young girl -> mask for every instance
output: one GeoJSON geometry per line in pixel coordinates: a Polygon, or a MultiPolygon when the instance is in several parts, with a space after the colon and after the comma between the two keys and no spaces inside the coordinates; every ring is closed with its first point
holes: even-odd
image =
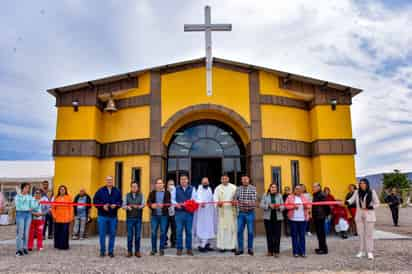
{"type": "MultiPolygon", "coordinates": [[[[31,251],[33,250],[34,242],[34,238],[36,235],[37,241],[37,248],[40,252],[43,248],[43,229],[45,220],[45,216],[47,213],[49,205],[43,205],[39,204],[37,207],[32,210],[32,221],[30,227],[29,237],[28,244],[28,250],[31,251]]],[[[35,191],[35,195],[34,196],[35,200],[39,202],[44,201],[48,201],[47,197],[42,196],[42,191],[39,189],[35,191]]]]}

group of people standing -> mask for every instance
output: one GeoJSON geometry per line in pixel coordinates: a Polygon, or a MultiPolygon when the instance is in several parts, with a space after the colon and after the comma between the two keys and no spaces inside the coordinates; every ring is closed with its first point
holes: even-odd
{"type": "MultiPolygon", "coordinates": [[[[243,254],[243,233],[246,226],[248,230],[248,254],[253,255],[254,220],[257,197],[255,187],[249,184],[249,176],[242,176],[242,185],[238,188],[229,182],[229,178],[226,174],[221,177],[221,184],[213,191],[209,184],[208,178],[203,178],[197,189],[190,185],[188,175],[181,175],[179,179],[179,185],[175,186],[174,181],[169,181],[166,188],[162,179],[156,179],[154,188],[150,193],[146,203],[136,184],[132,183],[131,191],[123,202],[123,207],[127,209],[128,239],[128,257],[134,255],[140,258],[141,211],[146,204],[151,210],[151,242],[152,246],[150,254],[164,256],[164,251],[167,246],[167,234],[170,226],[172,232],[170,238],[171,246],[176,248],[176,255],[181,256],[185,249],[187,256],[193,256],[193,236],[197,239],[199,252],[213,251],[211,240],[217,238],[216,247],[221,252],[233,251],[238,255],[243,254]],[[195,212],[188,207],[185,202],[195,200],[200,206],[195,212]],[[135,215],[139,216],[134,232],[128,228],[135,215]],[[135,200],[130,197],[135,194],[139,198],[135,200]],[[135,248],[132,250],[133,242],[132,238],[135,239],[135,248]],[[157,240],[160,233],[160,241],[157,240]],[[232,206],[236,203],[237,207],[232,206]]],[[[111,188],[112,178],[108,177],[106,181],[106,188],[111,188]]],[[[105,250],[101,243],[100,256],[105,256],[105,250]]],[[[113,256],[113,249],[109,246],[109,256],[113,256]]]]}
{"type": "Polygon", "coordinates": [[[50,205],[44,204],[40,204],[40,202],[47,202],[52,199],[52,195],[48,188],[49,188],[48,181],[44,181],[41,188],[35,190],[33,195],[30,193],[31,187],[29,183],[23,183],[21,186],[21,193],[16,195],[15,199],[16,213],[16,256],[28,255],[28,251],[32,251],[34,247],[34,240],[37,239],[37,250],[41,251],[43,248],[43,240],[46,235],[47,230],[49,239],[53,238],[53,218],[50,216],[53,214],[50,205]]]}
{"type": "MultiPolygon", "coordinates": [[[[90,206],[79,205],[74,207],[65,205],[53,205],[52,202],[61,203],[72,203],[73,201],[65,185],[59,186],[57,194],[54,196],[52,191],[50,191],[48,182],[44,180],[40,188],[34,188],[33,195],[30,191],[32,186],[28,183],[21,183],[20,193],[15,196],[16,215],[16,256],[28,255],[29,251],[33,251],[35,239],[37,242],[36,249],[39,251],[43,250],[43,239],[54,239],[54,248],[65,250],[69,248],[69,233],[71,221],[75,220],[73,231],[73,239],[85,239],[85,229],[89,214],[90,206]]],[[[83,203],[91,203],[90,198],[82,188],[79,194],[75,197],[74,202],[83,203]]]]}
{"type": "MultiPolygon", "coordinates": [[[[262,209],[267,242],[267,256],[279,257],[280,251],[280,244],[283,221],[285,232],[290,232],[292,240],[292,251],[294,257],[306,257],[306,242],[305,238],[309,225],[309,219],[312,218],[319,244],[315,252],[319,254],[328,254],[328,247],[326,241],[325,222],[331,210],[330,205],[315,203],[329,201],[328,195],[321,190],[320,184],[313,184],[313,196],[309,197],[304,185],[296,185],[293,192],[281,194],[276,183],[271,184],[258,203],[256,187],[252,185],[247,175],[241,175],[241,186],[232,185],[227,174],[221,175],[221,183],[213,190],[209,184],[208,178],[203,178],[197,189],[190,184],[188,175],[182,173],[177,186],[170,180],[166,186],[161,178],[155,180],[153,189],[146,200],[137,182],[132,182],[128,193],[123,198],[120,191],[115,187],[113,177],[109,176],[105,178],[105,185],[96,192],[93,199],[82,188],[73,201],[65,185],[59,186],[57,195],[53,199],[54,205],[40,201],[51,201],[48,197],[42,198],[43,192],[36,189],[34,197],[30,194],[30,184],[22,184],[20,193],[15,198],[17,214],[16,256],[26,255],[33,247],[33,235],[37,235],[37,249],[42,250],[42,238],[45,216],[50,212],[54,225],[54,247],[60,249],[69,249],[69,225],[74,219],[73,239],[84,239],[92,201],[98,212],[97,223],[100,247],[100,256],[114,257],[115,242],[118,220],[118,209],[126,210],[127,238],[127,257],[141,257],[140,244],[141,239],[143,208],[147,206],[150,210],[151,242],[151,255],[163,255],[167,245],[169,227],[171,231],[170,240],[171,247],[176,247],[176,255],[181,256],[184,250],[188,256],[193,256],[192,235],[197,239],[199,252],[213,251],[211,240],[216,239],[216,247],[219,252],[233,252],[236,256],[244,253],[244,233],[247,228],[247,254],[254,256],[254,239],[255,211],[258,206],[262,209]],[[195,201],[199,208],[193,209],[190,201],[195,201]],[[107,235],[110,240],[106,249],[107,235]]],[[[355,205],[353,212],[360,238],[360,252],[356,255],[360,258],[366,255],[373,260],[373,232],[376,219],[374,209],[380,204],[375,191],[371,190],[367,179],[362,179],[359,184],[359,189],[355,190],[346,200],[347,205],[355,205]]]]}

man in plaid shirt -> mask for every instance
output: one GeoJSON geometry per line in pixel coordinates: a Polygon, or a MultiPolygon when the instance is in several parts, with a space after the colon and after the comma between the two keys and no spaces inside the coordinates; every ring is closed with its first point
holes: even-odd
{"type": "Polygon", "coordinates": [[[236,202],[237,200],[238,208],[238,249],[234,255],[239,255],[243,254],[243,236],[245,227],[247,224],[248,238],[248,254],[253,256],[254,225],[255,219],[255,211],[257,199],[256,187],[250,184],[250,179],[247,175],[243,175],[241,178],[242,185],[238,188],[235,197],[236,202]]]}

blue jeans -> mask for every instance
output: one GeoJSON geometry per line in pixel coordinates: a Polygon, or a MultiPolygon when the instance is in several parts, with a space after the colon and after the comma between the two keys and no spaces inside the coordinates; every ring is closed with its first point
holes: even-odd
{"type": "Polygon", "coordinates": [[[17,211],[16,214],[16,247],[17,251],[23,251],[23,248],[27,250],[28,246],[28,240],[30,228],[32,217],[32,215],[30,211],[17,211]]]}
{"type": "Polygon", "coordinates": [[[243,236],[245,227],[247,224],[248,238],[248,250],[253,250],[254,230],[255,212],[253,211],[249,211],[251,212],[239,212],[237,220],[238,220],[238,230],[237,234],[238,240],[238,249],[239,251],[243,251],[243,236]]]}
{"type": "Polygon", "coordinates": [[[164,250],[166,241],[166,237],[168,222],[168,216],[156,215],[152,215],[151,218],[151,236],[152,250],[153,252],[157,252],[157,237],[159,226],[160,228],[160,251],[164,250]]]}
{"type": "Polygon", "coordinates": [[[135,252],[140,252],[141,231],[142,223],[142,219],[141,217],[139,218],[129,218],[126,220],[127,228],[127,244],[128,252],[132,253],[133,251],[133,240],[134,238],[135,252]]]}
{"type": "Polygon", "coordinates": [[[292,242],[293,252],[294,255],[306,255],[305,239],[306,227],[306,221],[290,221],[292,242]]]}
{"type": "Polygon", "coordinates": [[[109,254],[112,254],[114,250],[116,233],[117,229],[117,218],[115,217],[98,216],[97,222],[98,226],[99,237],[100,247],[100,252],[101,254],[105,254],[106,248],[106,235],[109,234],[109,254]]]}
{"type": "Polygon", "coordinates": [[[325,231],[326,235],[329,235],[331,230],[331,222],[330,218],[326,218],[325,221],[325,225],[324,225],[325,227],[325,231]]]}
{"type": "Polygon", "coordinates": [[[186,242],[185,245],[187,250],[192,250],[192,232],[193,214],[185,211],[176,211],[175,215],[176,229],[176,238],[177,242],[176,244],[177,250],[182,250],[183,248],[183,228],[185,231],[185,238],[186,242]]]}

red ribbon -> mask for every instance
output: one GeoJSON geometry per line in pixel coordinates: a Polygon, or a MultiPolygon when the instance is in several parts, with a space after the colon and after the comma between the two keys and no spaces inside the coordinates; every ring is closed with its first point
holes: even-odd
{"type": "MultiPolygon", "coordinates": [[[[210,202],[198,202],[194,200],[188,200],[183,203],[177,203],[184,207],[187,212],[193,213],[197,211],[200,205],[215,204],[230,204],[233,206],[241,206],[256,205],[256,202],[248,202],[228,201],[214,202],[216,201],[210,202]]],[[[276,207],[285,206],[287,207],[290,206],[302,205],[321,206],[343,205],[343,201],[323,201],[319,202],[295,203],[272,204],[276,207]]],[[[55,206],[73,206],[102,207],[106,205],[106,204],[81,203],[67,202],[53,202],[41,201],[40,204],[43,204],[55,206]]],[[[161,206],[173,206],[176,204],[155,204],[161,206]]],[[[115,205],[119,207],[121,206],[115,205]]]]}

